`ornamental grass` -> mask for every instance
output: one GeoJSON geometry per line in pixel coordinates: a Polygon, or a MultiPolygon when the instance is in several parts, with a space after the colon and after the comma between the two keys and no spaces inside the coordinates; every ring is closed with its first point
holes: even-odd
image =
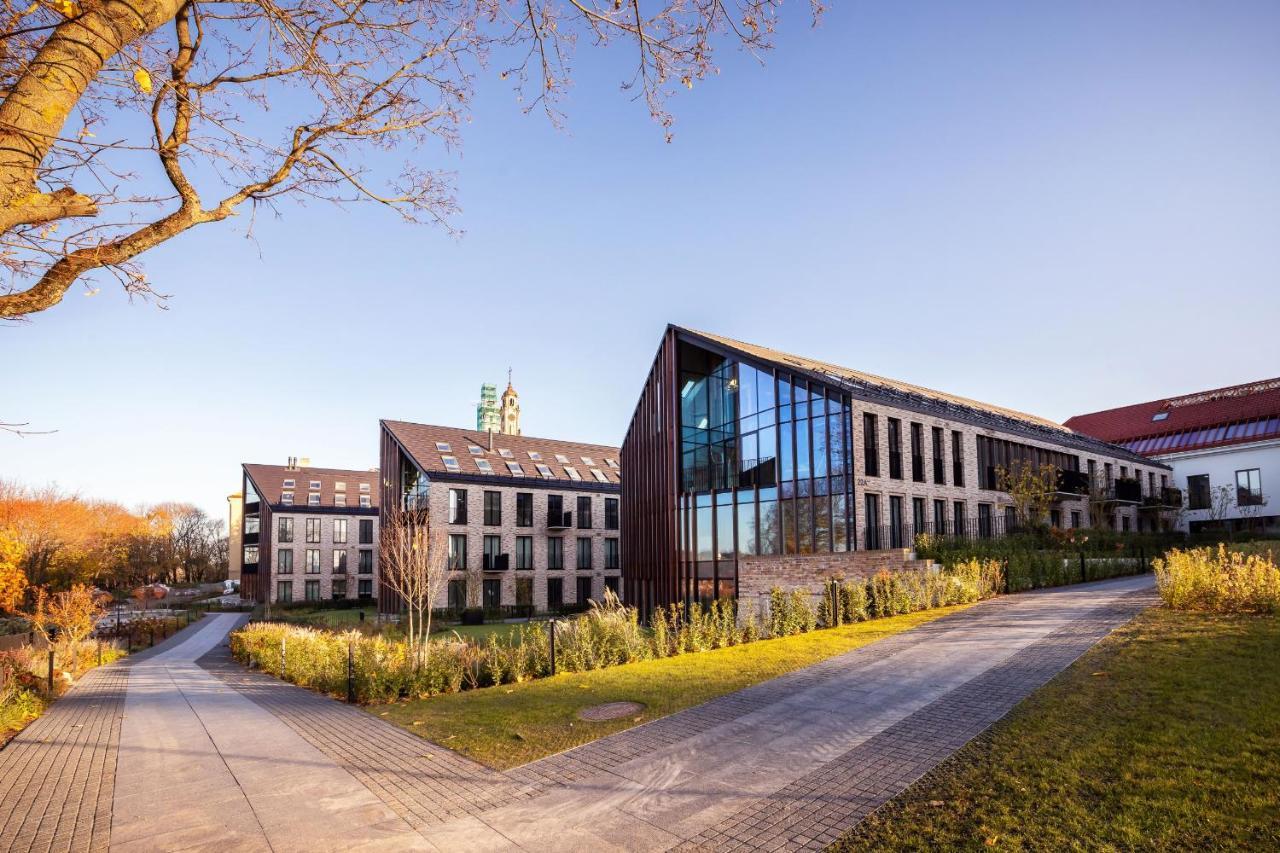
{"type": "Polygon", "coordinates": [[[1280,570],[1275,561],[1275,551],[1258,548],[1246,553],[1221,544],[1217,548],[1175,549],[1153,561],[1159,592],[1166,604],[1175,609],[1228,613],[1280,614],[1280,570]]]}

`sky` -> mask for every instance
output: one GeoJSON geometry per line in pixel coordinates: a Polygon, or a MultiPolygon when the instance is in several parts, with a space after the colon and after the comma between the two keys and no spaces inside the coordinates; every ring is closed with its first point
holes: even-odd
{"type": "Polygon", "coordinates": [[[459,153],[401,151],[424,166],[455,171],[462,236],[400,222],[383,208],[287,205],[255,222],[252,240],[241,222],[203,227],[143,256],[150,280],[170,297],[167,310],[130,302],[111,284],[90,299],[74,288],[60,307],[0,330],[0,418],[54,433],[0,437],[0,477],[136,504],[180,499],[222,516],[244,461],[281,464],[292,454],[326,467],[376,466],[379,417],[471,427],[481,382],[502,383],[511,366],[525,434],[618,445],[667,322],[691,326],[1053,418],[1280,374],[1280,5],[1273,2],[835,3],[815,29],[799,5],[783,9],[776,48],[763,62],[725,49],[718,75],[673,98],[674,142],[618,84],[630,71],[623,53],[579,46],[565,130],[521,109],[493,69],[484,73],[459,153]]]}

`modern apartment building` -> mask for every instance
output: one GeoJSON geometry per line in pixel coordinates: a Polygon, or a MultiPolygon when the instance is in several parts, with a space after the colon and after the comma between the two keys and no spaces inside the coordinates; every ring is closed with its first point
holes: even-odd
{"type": "Polygon", "coordinates": [[[911,548],[916,534],[998,536],[1016,524],[1012,502],[999,488],[998,470],[1021,461],[1053,464],[1059,472],[1049,522],[1063,528],[1103,525],[1133,531],[1162,523],[1140,511],[1147,494],[1166,500],[1170,466],[1035,416],[716,335],[670,326],[664,335],[622,446],[621,462],[628,475],[622,487],[625,599],[643,609],[671,602],[754,596],[778,582],[800,586],[840,572],[858,575],[875,564],[854,552],[911,548]]]}
{"type": "MultiPolygon", "coordinates": [[[[616,447],[385,420],[380,422],[381,504],[384,524],[394,510],[427,510],[431,526],[448,530],[450,581],[435,606],[458,608],[477,606],[495,608],[516,605],[542,612],[583,605],[587,600],[601,597],[605,588],[619,589],[621,570],[619,487],[621,474],[616,447]]],[[[395,594],[384,588],[380,594],[380,610],[390,614],[399,611],[395,594]]]]}
{"type": "Polygon", "coordinates": [[[243,494],[241,533],[241,599],[278,603],[348,599],[374,600],[378,573],[379,471],[318,468],[291,458],[285,466],[246,463],[242,466],[243,494]]]}
{"type": "Polygon", "coordinates": [[[1237,529],[1280,530],[1280,377],[1157,400],[1071,417],[1065,424],[1072,429],[1115,443],[1172,467],[1172,481],[1186,496],[1179,526],[1192,532],[1215,526],[1237,529]]]}

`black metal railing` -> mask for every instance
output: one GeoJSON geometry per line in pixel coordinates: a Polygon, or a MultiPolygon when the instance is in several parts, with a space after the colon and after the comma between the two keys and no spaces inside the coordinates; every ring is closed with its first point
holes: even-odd
{"type": "Polygon", "coordinates": [[[1084,472],[1059,469],[1056,476],[1056,494],[1067,496],[1087,496],[1090,491],[1090,484],[1088,475],[1084,472]]]}
{"type": "Polygon", "coordinates": [[[902,463],[902,455],[901,451],[890,450],[889,455],[889,477],[892,479],[902,479],[903,474],[902,463]]]}
{"type": "Polygon", "coordinates": [[[911,460],[912,462],[912,480],[915,482],[925,482],[924,456],[919,454],[912,454],[911,460]]]}
{"type": "Polygon", "coordinates": [[[1122,503],[1137,504],[1142,502],[1143,498],[1141,481],[1133,478],[1116,478],[1103,492],[1100,502],[1109,503],[1122,503]]]}
{"type": "Polygon", "coordinates": [[[506,553],[498,554],[483,554],[482,569],[485,571],[505,571],[509,569],[509,555],[506,553]]]}
{"type": "Polygon", "coordinates": [[[1165,510],[1182,508],[1182,492],[1179,488],[1167,487],[1162,487],[1157,489],[1156,493],[1147,495],[1142,499],[1142,509],[1165,510]]]}
{"type": "Polygon", "coordinates": [[[936,484],[945,484],[945,463],[943,459],[939,457],[933,457],[933,482],[936,484]]]}
{"type": "Polygon", "coordinates": [[[558,513],[549,511],[547,518],[547,527],[550,529],[564,529],[572,527],[572,511],[563,511],[558,513]]]}

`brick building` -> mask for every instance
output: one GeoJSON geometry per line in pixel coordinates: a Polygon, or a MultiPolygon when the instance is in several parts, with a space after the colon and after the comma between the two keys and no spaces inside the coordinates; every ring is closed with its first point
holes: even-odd
{"type": "MultiPolygon", "coordinates": [[[[589,599],[601,597],[606,587],[618,590],[621,571],[619,528],[620,469],[616,447],[385,420],[380,422],[381,500],[384,520],[397,509],[428,509],[431,525],[445,527],[449,537],[451,580],[435,606],[458,608],[481,605],[489,609],[516,606],[542,612],[583,604],[589,599]],[[468,575],[480,578],[479,588],[467,590],[468,575]]],[[[395,613],[399,605],[389,589],[380,592],[380,610],[395,613]]]]}
{"type": "Polygon", "coordinates": [[[1057,467],[1057,489],[1048,521],[1063,529],[1099,523],[1122,531],[1161,526],[1173,510],[1169,466],[1032,415],[711,334],[669,326],[624,439],[621,458],[628,476],[622,487],[625,599],[643,610],[670,602],[753,595],[783,575],[794,585],[840,572],[852,576],[902,559],[918,533],[997,537],[1015,526],[1012,502],[998,487],[998,469],[1020,461],[1057,467]],[[1151,495],[1159,505],[1153,514],[1141,509],[1151,495]]]}
{"type": "Polygon", "coordinates": [[[285,465],[244,464],[241,515],[241,599],[278,603],[348,599],[374,600],[378,568],[378,471],[319,468],[292,459],[285,465]]]}

